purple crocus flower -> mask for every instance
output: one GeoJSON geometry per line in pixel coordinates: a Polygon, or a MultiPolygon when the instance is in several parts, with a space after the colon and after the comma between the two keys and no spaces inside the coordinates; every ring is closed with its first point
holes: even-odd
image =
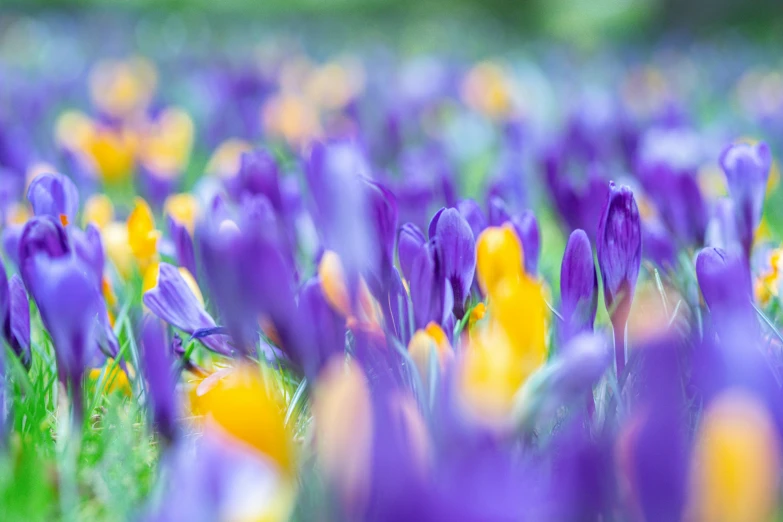
{"type": "Polygon", "coordinates": [[[358,276],[375,263],[367,254],[375,254],[370,247],[372,229],[369,225],[369,205],[363,178],[369,177],[369,166],[360,148],[349,142],[339,142],[325,145],[317,144],[313,146],[306,167],[307,180],[313,199],[312,214],[319,227],[325,247],[336,252],[339,256],[345,272],[349,293],[353,299],[358,283],[358,276]]]}
{"type": "Polygon", "coordinates": [[[769,148],[764,142],[753,145],[746,143],[738,143],[731,145],[724,150],[720,158],[720,164],[725,174],[730,195],[734,202],[737,227],[745,256],[749,258],[755,231],[759,224],[762,217],[765,193],[772,160],[769,148]]]}
{"type": "Polygon", "coordinates": [[[686,435],[689,427],[683,424],[685,406],[677,357],[681,342],[666,336],[638,349],[644,353],[644,360],[634,380],[640,384],[638,395],[639,404],[625,429],[621,456],[621,463],[629,481],[637,509],[642,513],[644,520],[680,520],[685,506],[688,481],[689,450],[686,435]]]}
{"type": "Polygon", "coordinates": [[[95,279],[95,283],[98,288],[101,288],[103,277],[105,258],[100,231],[94,224],[90,223],[83,231],[75,227],[68,227],[67,230],[73,253],[78,257],[89,267],[95,279]]]}
{"type": "Polygon", "coordinates": [[[44,324],[51,336],[55,351],[60,379],[69,386],[73,396],[74,422],[81,422],[82,412],[82,379],[87,368],[99,365],[98,337],[102,328],[100,317],[105,313],[105,306],[95,285],[89,269],[75,256],[50,257],[38,256],[31,261],[28,271],[31,284],[30,288],[37,304],[44,324]]]}
{"type": "MultiPolygon", "coordinates": [[[[373,239],[372,243],[376,251],[373,257],[376,259],[374,274],[368,274],[367,280],[379,279],[382,287],[386,287],[394,260],[395,235],[397,231],[398,213],[396,198],[392,192],[385,186],[377,182],[366,180],[365,188],[373,239]]],[[[371,288],[376,285],[371,284],[371,288]]],[[[378,290],[374,293],[379,294],[378,290]]]]}
{"type": "Polygon", "coordinates": [[[424,328],[431,320],[440,325],[444,324],[454,307],[453,291],[451,285],[447,283],[446,276],[441,261],[444,257],[439,253],[440,246],[436,238],[429,241],[413,261],[412,272],[409,280],[411,299],[413,307],[415,327],[419,329],[424,328]]]}
{"type": "Polygon", "coordinates": [[[437,212],[429,224],[430,238],[437,242],[440,257],[439,264],[442,271],[451,287],[454,303],[453,310],[457,318],[461,319],[464,314],[466,301],[469,297],[476,266],[476,242],[468,222],[462,217],[457,209],[452,208],[444,209],[437,212]]]}
{"type": "Polygon", "coordinates": [[[608,184],[597,168],[591,166],[587,168],[586,180],[575,181],[568,178],[559,162],[551,159],[545,161],[546,184],[555,207],[569,229],[583,228],[591,239],[596,238],[602,203],[606,201],[607,195],[609,193],[608,184]]]}
{"type": "Polygon", "coordinates": [[[282,349],[290,355],[298,353],[299,334],[294,297],[295,277],[291,254],[280,244],[281,240],[276,228],[264,219],[262,215],[245,206],[239,223],[227,219],[220,223],[204,222],[197,231],[196,239],[199,243],[200,260],[211,295],[234,342],[245,355],[254,354],[259,328],[258,317],[266,317],[274,327],[282,349]]]}
{"type": "Polygon", "coordinates": [[[302,361],[305,374],[312,379],[316,377],[320,370],[332,356],[344,353],[345,344],[346,322],[344,317],[337,313],[327,301],[322,291],[320,283],[317,278],[311,278],[301,289],[299,295],[299,309],[302,327],[309,329],[310,334],[308,338],[308,352],[299,354],[298,359],[302,361]]]}
{"type": "Polygon", "coordinates": [[[194,277],[198,276],[194,249],[193,240],[187,228],[168,215],[167,223],[169,228],[169,232],[174,248],[175,257],[179,265],[187,269],[194,277]]]}
{"type": "Polygon", "coordinates": [[[488,225],[488,221],[481,208],[475,200],[471,199],[463,199],[458,203],[457,208],[460,213],[467,222],[473,232],[474,238],[478,238],[478,237],[488,225]]]}
{"type": "Polygon", "coordinates": [[[23,283],[18,275],[13,275],[9,282],[6,275],[5,268],[0,260],[0,319],[2,323],[2,336],[25,367],[29,369],[31,362],[30,324],[29,300],[23,283]]]}
{"type": "Polygon", "coordinates": [[[489,222],[491,226],[500,226],[508,222],[512,225],[522,245],[525,272],[531,275],[536,275],[540,253],[540,235],[537,221],[534,212],[528,209],[518,213],[511,213],[503,200],[499,197],[491,197],[489,203],[489,222]]]}
{"type": "Polygon", "coordinates": [[[511,220],[511,214],[502,198],[495,196],[489,197],[488,206],[489,226],[500,226],[511,220]]]}
{"type": "Polygon", "coordinates": [[[592,331],[597,311],[598,287],[598,282],[591,245],[586,233],[580,229],[576,229],[570,236],[567,243],[561,266],[560,288],[561,296],[561,316],[563,316],[565,339],[580,332],[592,331]]]}
{"type": "Polygon", "coordinates": [[[268,199],[277,214],[283,213],[283,200],[280,187],[278,166],[274,157],[266,149],[259,149],[249,152],[242,153],[240,160],[240,167],[236,177],[227,181],[229,190],[237,201],[244,194],[256,196],[261,194],[268,199]]]}
{"type": "Polygon", "coordinates": [[[413,264],[415,260],[425,247],[426,239],[423,233],[417,226],[412,223],[405,223],[400,229],[398,233],[397,244],[397,249],[400,267],[404,278],[410,282],[413,269],[413,264]]]}
{"type": "Polygon", "coordinates": [[[176,434],[176,420],[179,414],[178,410],[176,388],[176,381],[171,353],[165,330],[159,319],[148,315],[143,319],[140,342],[142,367],[147,384],[147,391],[152,412],[152,419],[159,432],[169,441],[173,441],[176,434]]]}
{"type": "Polygon", "coordinates": [[[70,247],[67,234],[60,222],[50,216],[43,216],[30,219],[25,225],[20,236],[18,247],[18,260],[20,272],[25,283],[29,289],[31,282],[27,273],[31,260],[40,254],[50,258],[62,257],[70,254],[70,247]]]}
{"type": "Polygon", "coordinates": [[[30,183],[27,193],[27,198],[31,205],[36,216],[51,216],[58,219],[65,225],[74,221],[79,207],[79,195],[75,184],[67,177],[58,173],[46,173],[38,176],[30,183]]]}
{"type": "Polygon", "coordinates": [[[625,329],[631,306],[641,263],[641,227],[638,209],[631,189],[626,186],[617,187],[610,182],[610,193],[603,210],[598,229],[597,256],[603,282],[605,304],[610,313],[615,336],[615,350],[617,375],[620,380],[625,364],[625,329]]]}
{"type": "Polygon", "coordinates": [[[539,229],[537,220],[532,210],[525,210],[518,214],[511,217],[511,222],[521,242],[523,249],[525,273],[533,276],[537,274],[538,263],[540,255],[540,247],[541,243],[539,229]]]}
{"type": "MultiPolygon", "coordinates": [[[[192,335],[200,331],[204,331],[217,327],[215,321],[205,310],[176,267],[167,263],[160,263],[157,285],[146,292],[143,297],[144,304],[159,318],[176,327],[192,335]]],[[[224,335],[209,335],[201,339],[205,346],[211,350],[222,355],[231,355],[233,351],[224,335]]]]}
{"type": "Polygon", "coordinates": [[[749,270],[744,258],[738,253],[730,253],[718,248],[710,247],[699,251],[696,260],[696,273],[701,292],[713,318],[713,324],[720,337],[749,334],[758,331],[758,324],[752,304],[751,281],[749,270]]]}

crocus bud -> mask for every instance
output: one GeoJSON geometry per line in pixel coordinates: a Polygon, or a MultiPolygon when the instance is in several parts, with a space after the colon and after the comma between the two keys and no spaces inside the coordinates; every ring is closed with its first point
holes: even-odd
{"type": "Polygon", "coordinates": [[[451,313],[454,306],[452,288],[447,282],[441,263],[442,257],[439,252],[440,247],[435,240],[431,240],[419,254],[414,261],[410,281],[410,292],[413,308],[415,325],[417,329],[425,327],[428,323],[433,322],[442,325],[451,313]]]}
{"type": "Polygon", "coordinates": [[[599,224],[597,247],[597,256],[603,282],[605,303],[610,313],[615,335],[615,351],[618,379],[625,365],[624,333],[641,264],[641,226],[638,208],[631,190],[628,186],[617,187],[614,183],[610,183],[609,196],[605,204],[599,224]]]}
{"type": "Polygon", "coordinates": [[[755,144],[737,143],[729,146],[722,154],[720,158],[720,163],[726,177],[729,193],[734,202],[735,208],[735,214],[740,240],[747,258],[752,246],[754,233],[760,222],[762,215],[766,188],[772,160],[769,148],[764,142],[755,144]]]}
{"type": "Polygon", "coordinates": [[[510,220],[521,242],[524,254],[524,263],[525,271],[528,275],[535,276],[537,271],[541,244],[538,224],[534,213],[530,210],[526,210],[514,216],[510,220]]]}
{"type": "Polygon", "coordinates": [[[571,233],[566,247],[561,266],[561,313],[565,326],[566,338],[580,332],[592,331],[597,311],[598,285],[591,244],[587,235],[583,230],[578,229],[571,233]]]}
{"type": "Polygon", "coordinates": [[[458,203],[457,208],[461,215],[463,216],[470,226],[476,239],[484,229],[488,226],[487,219],[477,202],[471,199],[464,199],[458,203]]]}
{"type": "Polygon", "coordinates": [[[423,249],[426,239],[423,233],[417,226],[412,223],[405,223],[400,229],[398,233],[397,246],[399,262],[403,277],[409,281],[411,277],[413,263],[415,259],[423,249]]]}
{"type": "Polygon", "coordinates": [[[276,212],[282,212],[282,198],[279,183],[278,167],[274,157],[264,149],[241,153],[240,165],[236,180],[238,192],[253,195],[262,195],[268,198],[276,212]]]}
{"type": "Polygon", "coordinates": [[[467,222],[456,209],[443,209],[436,214],[430,226],[434,233],[431,237],[435,238],[439,246],[440,264],[443,273],[451,287],[454,299],[454,312],[457,318],[461,319],[464,314],[464,307],[472,286],[476,264],[476,245],[472,230],[467,222]]]}

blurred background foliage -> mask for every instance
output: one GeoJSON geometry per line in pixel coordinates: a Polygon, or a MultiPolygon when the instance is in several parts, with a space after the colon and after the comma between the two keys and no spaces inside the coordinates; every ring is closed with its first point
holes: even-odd
{"type": "Polygon", "coordinates": [[[778,41],[783,33],[783,2],[778,0],[443,0],[0,0],[0,17],[13,13],[32,14],[38,11],[63,11],[69,14],[85,10],[115,15],[124,13],[129,16],[166,16],[176,13],[188,20],[209,20],[210,27],[241,18],[247,21],[265,21],[281,23],[333,20],[340,23],[349,34],[353,29],[360,33],[383,29],[391,23],[403,25],[417,31],[422,47],[438,43],[438,34],[445,29],[440,24],[453,20],[472,22],[499,38],[551,38],[587,47],[602,43],[653,39],[662,34],[681,34],[694,37],[705,37],[717,31],[737,31],[753,39],[778,41]]]}

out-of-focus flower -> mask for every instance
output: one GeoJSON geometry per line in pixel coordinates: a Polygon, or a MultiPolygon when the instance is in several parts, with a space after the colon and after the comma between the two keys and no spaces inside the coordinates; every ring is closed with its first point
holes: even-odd
{"type": "Polygon", "coordinates": [[[104,368],[92,368],[87,374],[88,391],[93,394],[97,393],[108,394],[119,393],[126,397],[132,397],[132,388],[127,374],[119,365],[115,364],[114,359],[108,358],[104,368]],[[103,384],[99,391],[97,387],[101,381],[102,374],[103,376],[103,384]]]}
{"type": "Polygon", "coordinates": [[[339,359],[335,359],[325,368],[314,393],[313,411],[316,424],[316,432],[317,456],[326,476],[340,495],[344,503],[351,506],[363,505],[369,492],[368,480],[371,472],[371,457],[373,432],[372,417],[372,407],[369,385],[359,365],[354,362],[346,363],[339,359]]]}
{"type": "Polygon", "coordinates": [[[186,227],[170,216],[167,220],[169,230],[169,234],[173,244],[175,255],[178,265],[188,270],[189,273],[193,275],[198,274],[193,241],[191,234],[186,227]]]}
{"type": "Polygon", "coordinates": [[[217,426],[237,440],[252,448],[271,459],[282,472],[289,476],[294,472],[295,460],[292,436],[285,422],[283,404],[266,385],[257,366],[249,363],[241,363],[223,375],[212,387],[207,389],[198,398],[198,410],[203,416],[206,423],[217,426]]]}
{"type": "Polygon", "coordinates": [[[147,384],[147,391],[152,412],[152,417],[155,425],[162,435],[170,441],[174,440],[176,433],[176,421],[179,414],[177,401],[176,386],[176,380],[170,348],[165,331],[160,321],[148,315],[143,320],[140,345],[142,367],[147,384]]]}
{"type": "Polygon", "coordinates": [[[436,242],[440,268],[448,283],[451,287],[454,302],[453,309],[456,319],[461,319],[465,311],[465,304],[470,294],[476,266],[476,245],[472,230],[467,222],[456,209],[444,209],[435,214],[430,224],[430,238],[436,242]]]}
{"type": "Polygon", "coordinates": [[[704,248],[696,257],[696,273],[701,292],[713,318],[713,324],[719,335],[727,337],[725,342],[731,342],[735,335],[746,335],[758,331],[755,311],[752,306],[752,289],[748,267],[739,252],[732,254],[717,248],[704,248]]]}
{"type": "Polygon", "coordinates": [[[730,196],[734,202],[735,216],[741,244],[747,258],[749,257],[755,232],[761,220],[768,178],[772,161],[771,154],[768,146],[764,143],[751,144],[745,143],[736,143],[725,149],[720,158],[720,164],[726,176],[730,196]]]}
{"type": "Polygon", "coordinates": [[[488,225],[487,219],[478,203],[472,199],[463,199],[458,203],[457,208],[460,213],[463,217],[467,221],[473,232],[474,238],[478,238],[481,233],[488,225]]]}
{"type": "Polygon", "coordinates": [[[438,324],[431,322],[423,329],[417,330],[413,335],[408,345],[408,351],[415,364],[426,391],[429,389],[429,379],[431,362],[433,356],[438,368],[441,373],[454,357],[454,353],[448,338],[443,330],[438,324]]]}
{"type": "Polygon", "coordinates": [[[485,294],[491,295],[498,284],[506,277],[513,277],[520,273],[523,262],[523,254],[520,241],[512,225],[505,225],[501,227],[489,227],[477,238],[477,260],[476,271],[480,287],[485,294]]]}
{"type": "Polygon", "coordinates": [[[300,148],[321,136],[322,132],[321,124],[317,108],[304,97],[294,93],[282,92],[267,99],[262,108],[261,119],[264,128],[269,135],[282,138],[295,148],[300,148]]]}
{"type": "Polygon", "coordinates": [[[100,229],[107,227],[114,219],[114,208],[110,198],[104,194],[96,194],[88,198],[84,206],[82,216],[82,220],[85,225],[92,223],[100,229]]]}
{"type": "Polygon", "coordinates": [[[765,407],[749,395],[737,390],[729,390],[717,398],[705,412],[695,447],[693,474],[692,508],[696,520],[725,521],[765,521],[773,519],[778,496],[779,478],[778,472],[780,444],[779,437],[765,407]]]}
{"type": "Polygon", "coordinates": [[[598,229],[597,256],[603,282],[605,304],[610,313],[615,335],[616,370],[619,379],[623,372],[626,360],[625,347],[625,330],[641,263],[641,227],[638,209],[631,189],[625,186],[617,187],[610,182],[610,192],[603,211],[598,229]]]}
{"type": "Polygon", "coordinates": [[[48,215],[58,219],[64,226],[74,222],[79,206],[79,195],[76,187],[71,180],[62,174],[54,173],[47,173],[36,176],[28,186],[27,197],[36,216],[48,215]]]}
{"type": "Polygon", "coordinates": [[[146,125],[141,134],[138,153],[141,164],[156,175],[169,178],[181,175],[188,166],[194,140],[195,128],[194,124],[188,113],[178,107],[170,107],[165,109],[146,125]]]}
{"type": "Polygon", "coordinates": [[[168,196],[163,205],[163,209],[164,213],[185,227],[190,234],[194,234],[195,224],[201,213],[201,207],[195,196],[189,193],[179,193],[168,196]]]}
{"type": "Polygon", "coordinates": [[[296,490],[294,482],[267,456],[225,434],[222,430],[207,428],[203,436],[196,438],[184,438],[176,443],[169,452],[163,455],[161,466],[165,471],[161,473],[163,494],[147,508],[141,518],[144,522],[199,521],[237,522],[243,521],[284,522],[289,519],[294,505],[296,490]]]}
{"type": "Polygon", "coordinates": [[[128,217],[127,222],[128,244],[143,274],[149,266],[157,260],[158,252],[158,242],[161,234],[155,227],[154,217],[148,204],[141,198],[136,198],[134,208],[128,217]]]}
{"type": "Polygon", "coordinates": [[[500,119],[510,114],[514,108],[514,87],[512,79],[502,66],[497,63],[486,61],[476,65],[468,72],[463,80],[461,88],[461,96],[467,105],[493,119],[500,119]]]}
{"type": "Polygon", "coordinates": [[[31,260],[32,265],[28,271],[29,287],[40,311],[43,322],[51,336],[57,359],[58,373],[73,395],[74,418],[79,422],[83,411],[82,396],[82,379],[87,368],[96,366],[99,354],[96,349],[98,340],[101,316],[106,311],[101,309],[102,300],[87,268],[74,256],[49,257],[38,255],[31,260]]]}
{"type": "Polygon", "coordinates": [[[412,223],[405,223],[398,232],[397,247],[399,262],[402,273],[406,280],[410,281],[414,261],[425,247],[426,239],[423,233],[417,226],[412,223]]]}
{"type": "Polygon", "coordinates": [[[567,243],[561,266],[560,286],[561,296],[561,314],[564,324],[565,337],[584,331],[592,331],[597,311],[598,283],[591,245],[586,233],[580,228],[571,233],[567,243]]]}
{"type": "Polygon", "coordinates": [[[283,210],[283,203],[279,180],[279,168],[273,155],[264,148],[247,152],[240,154],[239,167],[235,177],[226,181],[236,200],[247,194],[256,196],[261,195],[268,199],[276,213],[281,214],[283,210]]]}
{"type": "Polygon", "coordinates": [[[240,170],[242,154],[248,152],[252,151],[252,146],[248,143],[242,140],[234,138],[235,139],[229,139],[221,143],[212,154],[205,169],[206,175],[213,175],[223,179],[227,179],[236,175],[240,170]]]}
{"type": "Polygon", "coordinates": [[[133,57],[127,60],[105,60],[97,63],[90,72],[89,84],[93,102],[98,109],[115,118],[124,118],[140,112],[147,107],[151,100],[157,85],[157,73],[152,63],[141,57],[133,57]]]}
{"type": "Polygon", "coordinates": [[[25,367],[29,368],[32,363],[30,338],[31,334],[29,303],[28,297],[21,278],[17,275],[12,276],[10,281],[7,277],[4,264],[0,260],[0,319],[2,323],[2,336],[25,367]]]}
{"type": "MultiPolygon", "coordinates": [[[[145,277],[145,292],[143,298],[144,303],[156,316],[170,324],[190,334],[211,329],[217,326],[213,318],[205,311],[203,298],[197,284],[190,273],[184,268],[177,268],[167,263],[161,263],[150,266],[145,277]]],[[[222,355],[231,355],[234,350],[228,345],[226,335],[210,335],[200,339],[208,348],[222,355]]]]}
{"type": "Polygon", "coordinates": [[[337,312],[329,302],[324,294],[322,284],[318,278],[313,278],[305,284],[299,293],[299,310],[303,327],[309,330],[309,336],[305,348],[308,352],[299,354],[296,358],[304,363],[304,373],[313,379],[332,357],[343,354],[345,349],[346,317],[337,312]]]}

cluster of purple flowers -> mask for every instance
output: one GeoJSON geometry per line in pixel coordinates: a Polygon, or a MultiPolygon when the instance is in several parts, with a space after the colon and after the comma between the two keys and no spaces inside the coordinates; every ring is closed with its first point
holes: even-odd
{"type": "MultiPolygon", "coordinates": [[[[347,58],[320,65],[283,53],[239,72],[210,63],[191,70],[186,81],[217,86],[195,98],[201,115],[158,102],[156,69],[144,59],[102,62],[89,78],[93,104],[80,114],[53,103],[45,111],[56,119],[54,145],[12,113],[0,117],[0,211],[4,262],[0,266],[0,314],[3,344],[0,371],[13,363],[28,371],[47,341],[53,346],[61,389],[71,403],[56,416],[80,431],[93,398],[117,392],[149,412],[148,428],[161,447],[157,488],[137,514],[143,520],[530,520],[773,520],[778,511],[783,427],[783,337],[775,323],[779,283],[774,226],[764,217],[765,200],[779,190],[770,145],[738,137],[738,129],[728,126],[715,136],[673,94],[643,111],[632,94],[616,104],[590,93],[559,115],[545,118],[522,96],[533,79],[498,61],[450,67],[433,58],[376,70],[373,62],[347,58]],[[121,390],[89,387],[95,373],[121,375],[121,390]]],[[[16,429],[9,391],[18,373],[2,370],[0,420],[3,441],[16,429]]],[[[657,77],[643,81],[627,75],[655,95],[657,77]]],[[[29,97],[20,89],[8,93],[24,108],[29,97]]]]}

